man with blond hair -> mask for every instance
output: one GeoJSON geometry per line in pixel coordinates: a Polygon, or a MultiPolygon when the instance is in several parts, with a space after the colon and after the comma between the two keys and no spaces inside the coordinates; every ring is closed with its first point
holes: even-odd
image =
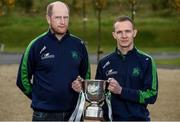
{"type": "MultiPolygon", "coordinates": [[[[113,25],[114,29],[112,33],[113,36],[116,41],[117,47],[116,45],[115,51],[110,54],[99,61],[98,66],[97,65],[96,79],[109,80],[108,90],[111,91],[111,95],[112,115],[113,121],[150,121],[150,114],[148,108],[147,109],[148,104],[153,104],[156,100],[158,92],[158,86],[157,69],[154,61],[152,57],[141,51],[136,48],[134,44],[134,38],[136,37],[137,31],[131,18],[127,16],[119,16],[115,21],[113,25]]],[[[104,114],[105,121],[109,120],[108,115],[108,108],[106,104],[103,106],[104,114]]]]}

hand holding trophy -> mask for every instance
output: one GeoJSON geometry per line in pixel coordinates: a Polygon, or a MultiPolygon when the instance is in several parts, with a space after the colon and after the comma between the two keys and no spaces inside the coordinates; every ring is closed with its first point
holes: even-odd
{"type": "Polygon", "coordinates": [[[103,112],[102,107],[100,104],[104,102],[105,99],[108,106],[109,112],[109,119],[112,120],[112,114],[110,98],[111,94],[110,92],[106,90],[108,84],[108,80],[99,80],[95,79],[85,80],[80,77],[78,77],[78,80],[81,81],[82,85],[82,90],[80,93],[76,108],[71,117],[70,120],[74,121],[80,121],[82,114],[84,114],[83,116],[84,118],[82,119],[93,120],[103,120],[103,112]],[[89,102],[90,104],[85,108],[84,109],[85,101],[89,102]]]}

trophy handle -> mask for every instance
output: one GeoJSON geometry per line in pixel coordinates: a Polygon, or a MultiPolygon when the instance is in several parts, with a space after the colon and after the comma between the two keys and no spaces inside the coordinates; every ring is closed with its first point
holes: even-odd
{"type": "Polygon", "coordinates": [[[108,88],[110,81],[109,80],[105,80],[106,84],[105,82],[105,93],[109,91],[108,88]]]}
{"type": "Polygon", "coordinates": [[[85,93],[85,80],[81,78],[82,79],[77,79],[81,82],[82,86],[82,92],[85,93]]]}

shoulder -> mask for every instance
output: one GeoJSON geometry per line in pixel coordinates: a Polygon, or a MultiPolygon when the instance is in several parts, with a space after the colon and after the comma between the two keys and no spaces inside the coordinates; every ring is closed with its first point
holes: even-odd
{"type": "Polygon", "coordinates": [[[84,41],[80,38],[72,34],[69,35],[69,36],[71,40],[75,42],[76,43],[80,44],[81,45],[85,45],[84,41]]]}
{"type": "Polygon", "coordinates": [[[48,32],[45,32],[41,34],[35,38],[30,42],[28,46],[31,45],[37,44],[41,42],[46,36],[48,32]]]}
{"type": "Polygon", "coordinates": [[[28,45],[26,49],[26,51],[28,51],[32,48],[34,48],[39,47],[42,42],[42,39],[43,41],[46,36],[48,32],[45,32],[41,34],[32,40],[28,45]]]}
{"type": "Polygon", "coordinates": [[[114,52],[106,55],[102,58],[101,58],[98,64],[101,65],[105,64],[111,60],[115,57],[115,53],[114,52]]]}
{"type": "Polygon", "coordinates": [[[153,63],[154,65],[154,60],[152,56],[142,51],[137,49],[137,53],[139,60],[141,60],[142,63],[143,61],[146,65],[147,63],[152,64],[153,63]]]}
{"type": "Polygon", "coordinates": [[[152,56],[142,51],[137,49],[137,53],[140,57],[145,59],[148,58],[153,59],[152,56]]]}

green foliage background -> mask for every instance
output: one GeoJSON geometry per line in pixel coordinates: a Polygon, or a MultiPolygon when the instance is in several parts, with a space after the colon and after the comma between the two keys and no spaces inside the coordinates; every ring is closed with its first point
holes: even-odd
{"type": "MultiPolygon", "coordinates": [[[[135,41],[137,47],[150,50],[151,51],[157,48],[165,50],[179,50],[180,44],[180,13],[175,9],[165,4],[166,0],[151,1],[147,0],[136,0],[138,1],[135,7],[136,13],[135,18],[136,28],[138,29],[138,33],[137,37],[135,41]]],[[[48,26],[45,19],[46,5],[55,0],[37,0],[33,2],[32,6],[28,11],[24,8],[23,8],[19,2],[24,0],[20,0],[16,4],[14,8],[6,12],[6,14],[0,17],[0,43],[5,44],[5,51],[12,52],[22,52],[32,39],[47,30],[48,26]]],[[[69,29],[73,34],[82,38],[86,42],[88,49],[90,53],[96,52],[98,36],[98,28],[97,11],[95,8],[95,0],[85,0],[86,8],[86,17],[89,19],[86,23],[86,31],[83,27],[82,1],[72,0],[61,0],[68,3],[70,7],[71,12],[70,19],[70,25],[69,29]]],[[[113,26],[113,21],[117,16],[122,15],[126,15],[131,16],[131,4],[126,0],[107,0],[103,9],[101,13],[101,47],[104,52],[108,52],[114,49],[116,43],[112,36],[113,26]]]]}

